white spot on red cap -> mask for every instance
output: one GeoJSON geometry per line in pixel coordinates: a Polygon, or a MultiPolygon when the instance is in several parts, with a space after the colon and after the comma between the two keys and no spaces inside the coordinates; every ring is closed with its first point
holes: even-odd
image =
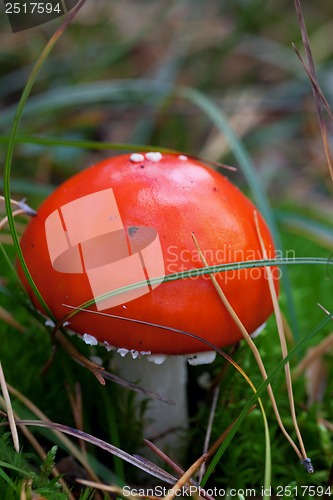
{"type": "Polygon", "coordinates": [[[149,152],[145,154],[146,158],[146,159],[151,161],[154,162],[159,162],[162,158],[162,154],[159,152],[149,152]]]}
{"type": "Polygon", "coordinates": [[[204,364],[209,364],[213,362],[215,360],[216,356],[216,351],[208,351],[206,352],[202,352],[194,354],[188,356],[188,362],[189,364],[194,366],[204,364]]]}
{"type": "Polygon", "coordinates": [[[89,334],[85,333],[84,335],[83,333],[83,341],[88,345],[90,345],[95,346],[93,345],[98,345],[98,340],[93,336],[89,334]]]}
{"type": "Polygon", "coordinates": [[[52,321],[54,320],[48,319],[45,321],[45,326],[54,327],[55,327],[55,323],[52,321]]]}
{"type": "Polygon", "coordinates": [[[185,155],[180,155],[179,154],[178,159],[182,161],[185,161],[189,158],[185,155]]]}
{"type": "Polygon", "coordinates": [[[106,340],[105,342],[104,340],[103,345],[108,352],[111,352],[109,351],[114,350],[114,347],[110,345],[106,340]]]}
{"type": "Polygon", "coordinates": [[[117,352],[123,357],[125,357],[129,351],[129,350],[124,348],[121,348],[117,349],[117,352]]]}
{"type": "Polygon", "coordinates": [[[144,155],[140,153],[134,153],[130,155],[130,161],[135,163],[139,163],[143,161],[144,161],[144,155]]]}
{"type": "Polygon", "coordinates": [[[266,322],[263,323],[263,324],[259,326],[255,331],[250,334],[251,338],[255,338],[259,336],[260,334],[264,329],[266,325],[266,322]]]}
{"type": "Polygon", "coordinates": [[[165,360],[167,357],[166,355],[158,354],[152,354],[154,355],[149,355],[147,358],[149,361],[154,363],[158,365],[162,364],[165,360]]]}

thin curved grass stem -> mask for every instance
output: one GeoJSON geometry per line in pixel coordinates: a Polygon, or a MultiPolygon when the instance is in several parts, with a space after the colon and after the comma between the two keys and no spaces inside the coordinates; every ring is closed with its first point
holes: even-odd
{"type": "Polygon", "coordinates": [[[190,466],[190,467],[183,475],[175,484],[172,489],[169,490],[168,494],[164,496],[164,500],[173,500],[177,493],[177,492],[181,490],[192,477],[198,468],[200,468],[201,464],[205,462],[209,457],[209,455],[208,454],[204,454],[190,466]]]}
{"type": "MultiPolygon", "coordinates": [[[[277,294],[275,289],[272,271],[269,267],[265,269],[267,274],[269,287],[274,309],[276,321],[280,342],[283,359],[287,358],[288,350],[284,333],[283,321],[278,302],[277,294]]],[[[297,419],[294,400],[290,367],[289,361],[285,365],[285,372],[288,396],[293,424],[296,432],[302,454],[302,459],[305,459],[307,456],[305,448],[298,424],[297,419]]],[[[263,258],[267,257],[267,253],[261,232],[256,210],[254,213],[254,219],[258,237],[263,255],[263,258]]]]}
{"type": "MultiPolygon", "coordinates": [[[[207,453],[209,449],[209,445],[215,414],[219,395],[220,391],[220,385],[219,385],[214,388],[213,400],[212,401],[207,428],[204,441],[203,450],[203,454],[207,453]]],[[[205,462],[203,462],[200,467],[199,472],[199,476],[198,481],[200,485],[206,469],[205,464],[205,462]]]]}
{"type": "MultiPolygon", "coordinates": [[[[232,307],[214,275],[209,275],[218,294],[227,310],[239,328],[245,341],[250,348],[255,358],[261,374],[264,380],[268,379],[267,373],[258,350],[249,334],[238,316],[232,307]]],[[[281,419],[271,384],[267,384],[267,389],[277,421],[281,430],[300,459],[301,461],[303,457],[295,443],[285,428],[281,419]]],[[[197,248],[201,259],[205,266],[209,266],[200,248],[194,233],[192,233],[192,237],[197,248]]]]}
{"type": "MultiPolygon", "coordinates": [[[[39,456],[41,460],[45,461],[47,455],[44,450],[35,437],[29,430],[26,426],[21,426],[21,431],[39,456]]],[[[59,477],[60,473],[54,465],[51,471],[52,475],[58,478],[58,480],[67,495],[69,500],[75,500],[75,498],[72,494],[66,483],[62,477],[59,477]]],[[[14,415],[15,420],[19,420],[19,416],[17,412],[13,412],[13,417],[14,415]]],[[[5,407],[5,402],[4,398],[0,397],[0,403],[5,407]]]]}
{"type": "MultiPolygon", "coordinates": [[[[93,470],[80,450],[62,433],[56,430],[53,430],[54,434],[55,434],[62,444],[68,451],[85,469],[88,475],[94,480],[99,481],[98,477],[93,470]]],[[[31,412],[39,418],[46,423],[51,422],[45,414],[31,401],[21,393],[14,387],[7,383],[8,391],[15,397],[31,412]]]]}
{"type": "Polygon", "coordinates": [[[79,0],[75,7],[62,24],[58,28],[47,43],[32,69],[19,101],[14,117],[11,129],[5,161],[4,174],[4,178],[3,182],[4,186],[6,212],[8,216],[8,222],[17,256],[27,280],[35,294],[44,311],[52,318],[52,313],[37,288],[26,264],[19,242],[19,238],[17,232],[13,216],[11,194],[11,170],[15,144],[24,109],[34,84],[48,56],[58,40],[82,6],[86,0],[79,0]]]}

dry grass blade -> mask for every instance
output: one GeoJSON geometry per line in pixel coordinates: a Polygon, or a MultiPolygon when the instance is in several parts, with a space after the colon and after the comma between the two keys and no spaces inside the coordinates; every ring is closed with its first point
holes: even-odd
{"type": "MultiPolygon", "coordinates": [[[[158,394],[158,393],[146,390],[137,385],[118,376],[106,371],[104,368],[90,360],[81,354],[64,334],[59,331],[61,324],[60,322],[54,329],[53,333],[54,337],[71,357],[94,374],[94,375],[101,384],[101,385],[105,385],[105,379],[106,379],[123,386],[134,391],[142,394],[150,398],[157,399],[171,405],[175,405],[175,402],[158,394]]],[[[97,312],[87,309],[83,310],[87,312],[95,313],[97,312]]],[[[48,368],[49,364],[48,362],[46,369],[48,368]]]]}
{"type": "MultiPolygon", "coordinates": [[[[63,444],[69,452],[84,467],[89,477],[96,481],[100,480],[99,479],[90,466],[87,461],[85,457],[73,444],[69,439],[60,432],[54,429],[54,432],[57,437],[63,444]]],[[[46,422],[50,422],[46,415],[38,408],[27,398],[16,389],[9,384],[7,384],[9,392],[13,395],[25,405],[33,414],[37,416],[42,420],[46,422]]],[[[29,432],[27,428],[23,426],[22,429],[29,432]]]]}
{"type": "Polygon", "coordinates": [[[333,423],[321,417],[318,418],[318,423],[322,424],[325,427],[332,433],[333,433],[333,423]]]}
{"type": "Polygon", "coordinates": [[[150,398],[156,399],[166,403],[166,404],[174,406],[175,402],[172,400],[152,391],[149,391],[141,387],[134,383],[127,380],[107,371],[103,371],[103,378],[104,378],[127,388],[150,398]]]}
{"type": "MultiPolygon", "coordinates": [[[[179,466],[154,444],[150,441],[144,438],[144,442],[149,449],[150,449],[161,459],[180,476],[182,476],[186,472],[179,466]]],[[[206,491],[201,488],[200,491],[200,495],[207,500],[214,500],[206,491]]],[[[193,479],[189,479],[189,483],[198,489],[199,489],[199,484],[195,481],[193,479]]]]}
{"type": "Polygon", "coordinates": [[[318,345],[310,349],[300,363],[299,363],[294,372],[294,375],[297,376],[301,375],[306,369],[316,358],[320,357],[329,350],[333,347],[333,331],[328,337],[324,338],[318,345]]]}
{"type": "Polygon", "coordinates": [[[125,495],[124,491],[121,487],[114,485],[109,485],[101,483],[98,483],[86,480],[80,479],[76,479],[76,482],[85,486],[92,488],[98,489],[101,491],[108,492],[124,497],[129,500],[135,500],[143,498],[143,499],[156,500],[160,500],[160,497],[150,496],[152,495],[130,494],[127,490],[125,495]]]}
{"type": "Polygon", "coordinates": [[[58,330],[58,326],[55,326],[54,337],[69,354],[73,358],[86,368],[93,373],[93,374],[101,384],[101,385],[105,385],[106,382],[101,373],[104,369],[102,367],[91,361],[81,354],[67,338],[58,330]]]}
{"type": "Polygon", "coordinates": [[[309,78],[310,79],[314,90],[324,106],[330,118],[333,119],[333,113],[325,96],[318,82],[311,73],[310,69],[309,68],[303,59],[298,49],[294,43],[292,43],[292,46],[294,50],[301,62],[309,78]]]}
{"type": "Polygon", "coordinates": [[[16,425],[32,426],[46,428],[57,431],[61,433],[67,434],[79,439],[83,439],[87,442],[104,450],[151,475],[167,483],[172,484],[176,481],[176,478],[156,465],[142,460],[96,437],[84,432],[80,431],[79,430],[65,425],[53,422],[47,422],[39,420],[31,420],[20,420],[16,421],[16,425]]]}
{"type": "MultiPolygon", "coordinates": [[[[220,446],[232,429],[235,424],[237,420],[236,418],[223,432],[215,442],[209,449],[208,452],[209,456],[213,456],[220,446]]],[[[253,405],[249,410],[248,413],[250,413],[255,409],[257,405],[253,405]]]]}
{"type": "MultiPolygon", "coordinates": [[[[10,203],[15,206],[25,214],[33,217],[37,215],[37,212],[33,209],[26,203],[26,199],[21,199],[23,200],[17,201],[12,199],[11,198],[10,203]]],[[[0,196],[0,202],[5,202],[5,197],[1,195],[0,196]]]]}
{"type": "Polygon", "coordinates": [[[215,169],[219,168],[228,170],[233,172],[237,172],[237,168],[236,167],[221,163],[217,161],[212,160],[208,160],[200,157],[194,156],[188,156],[192,159],[199,161],[208,165],[214,168],[215,169]]]}
{"type": "MultiPolygon", "coordinates": [[[[6,215],[0,222],[0,229],[1,231],[8,222],[8,218],[6,215]]],[[[13,217],[23,214],[25,212],[22,209],[18,209],[12,212],[13,217]]]]}
{"type": "MultiPolygon", "coordinates": [[[[248,332],[232,307],[214,275],[209,276],[223,304],[237,325],[244,339],[251,350],[255,358],[261,374],[264,380],[267,380],[268,376],[259,352],[248,332]]],[[[303,456],[284,426],[281,418],[279,412],[273,391],[271,384],[267,384],[267,391],[271,401],[275,415],[281,430],[289,442],[300,459],[303,460],[303,456]]],[[[207,268],[208,264],[202,251],[201,250],[193,232],[192,237],[199,253],[201,260],[207,268]]],[[[260,398],[257,399],[261,407],[262,405],[260,398]]]]}
{"type": "Polygon", "coordinates": [[[15,450],[18,454],[20,450],[18,434],[11,402],[4,374],[1,361],[0,362],[0,384],[4,399],[5,403],[5,409],[8,416],[8,420],[11,432],[15,450]]]}
{"type": "MultiPolygon", "coordinates": [[[[204,442],[203,450],[203,454],[209,453],[208,452],[209,448],[209,444],[214,420],[217,404],[220,390],[220,386],[216,386],[213,391],[213,396],[207,427],[204,442]]],[[[198,482],[201,483],[203,477],[205,472],[205,463],[204,461],[200,468],[198,482]]]]}
{"type": "MultiPolygon", "coordinates": [[[[281,312],[279,305],[272,272],[271,268],[267,267],[266,270],[269,288],[272,300],[276,321],[281,347],[283,359],[287,357],[288,353],[281,312]]],[[[305,460],[307,456],[302,437],[298,425],[294,401],[290,367],[289,362],[285,364],[285,372],[290,409],[293,423],[302,453],[302,459],[305,460]]],[[[257,214],[257,212],[254,212],[254,217],[256,229],[262,253],[264,258],[267,257],[267,253],[261,231],[257,214]]]]}
{"type": "MultiPolygon", "coordinates": [[[[74,394],[67,385],[67,391],[74,418],[75,424],[78,429],[82,431],[84,430],[83,419],[82,395],[81,387],[79,383],[77,382],[74,387],[74,394]]],[[[87,461],[87,453],[86,444],[84,440],[79,440],[79,443],[82,453],[87,461]]]]}
{"type": "MultiPolygon", "coordinates": [[[[22,214],[27,215],[31,217],[37,216],[37,212],[27,205],[24,199],[20,201],[13,200],[11,199],[10,201],[12,205],[13,205],[18,208],[12,212],[12,216],[14,217],[22,214]]],[[[8,221],[8,217],[6,215],[0,222],[0,231],[6,225],[8,221]]],[[[0,202],[4,202],[5,200],[4,196],[0,195],[0,202]]]]}
{"type": "MultiPolygon", "coordinates": [[[[322,99],[323,94],[317,81],[315,66],[313,58],[303,14],[300,0],[294,0],[295,8],[301,32],[304,47],[308,63],[308,67],[304,64],[302,58],[300,59],[308,75],[309,75],[312,87],[314,98],[322,139],[327,162],[329,170],[332,179],[333,181],[333,166],[327,136],[327,130],[322,111],[322,102],[327,102],[326,99],[322,99]]],[[[332,118],[331,112],[329,113],[331,118],[332,118]]],[[[299,55],[298,51],[295,52],[299,55]]]]}
{"type": "Polygon", "coordinates": [[[168,493],[164,498],[164,500],[173,500],[173,498],[177,495],[179,495],[179,492],[186,484],[191,478],[201,465],[203,463],[207,460],[209,456],[208,454],[204,454],[197,460],[194,463],[183,475],[175,484],[172,489],[170,489],[168,493]]]}
{"type": "Polygon", "coordinates": [[[22,481],[20,496],[20,500],[27,500],[35,497],[32,496],[32,488],[33,480],[31,479],[26,479],[22,481]]]}
{"type": "Polygon", "coordinates": [[[161,450],[153,443],[149,440],[148,439],[144,439],[144,444],[152,451],[162,460],[180,476],[184,474],[184,470],[178,465],[167,455],[161,450]]]}
{"type": "Polygon", "coordinates": [[[0,320],[4,321],[5,322],[10,326],[14,328],[23,333],[26,331],[26,328],[22,325],[5,309],[1,306],[0,307],[0,320]]]}
{"type": "MultiPolygon", "coordinates": [[[[12,212],[12,216],[15,217],[19,215],[27,215],[31,217],[35,216],[37,213],[30,207],[25,203],[25,200],[19,201],[13,200],[11,198],[10,203],[18,208],[12,212]]],[[[13,243],[12,238],[10,234],[3,234],[1,237],[0,243],[8,244],[9,245],[13,243]]],[[[8,222],[8,217],[6,216],[0,220],[0,231],[5,227],[8,222]]],[[[0,203],[5,201],[4,196],[0,195],[0,203]]]]}
{"type": "Polygon", "coordinates": [[[332,314],[332,313],[329,312],[323,305],[318,303],[318,306],[329,316],[333,315],[332,314]]]}
{"type": "MultiPolygon", "coordinates": [[[[44,450],[35,437],[29,430],[26,426],[22,426],[21,431],[43,461],[45,461],[47,455],[44,450]]],[[[51,472],[54,477],[58,477],[58,481],[61,485],[69,500],[74,500],[75,498],[70,491],[68,487],[63,478],[59,477],[60,474],[56,467],[53,467],[51,472]]],[[[20,418],[17,412],[13,412],[16,422],[20,418]]],[[[4,400],[0,396],[0,402],[5,406],[4,400]]],[[[29,500],[32,497],[28,496],[29,500]]]]}

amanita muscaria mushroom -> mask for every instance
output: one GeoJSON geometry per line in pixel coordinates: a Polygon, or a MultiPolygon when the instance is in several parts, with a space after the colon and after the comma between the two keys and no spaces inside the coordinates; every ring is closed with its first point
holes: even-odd
{"type": "MultiPolygon", "coordinates": [[[[21,247],[29,270],[43,298],[56,319],[60,322],[71,310],[65,305],[76,307],[107,292],[141,281],[162,277],[158,282],[98,301],[89,308],[101,313],[80,312],[70,319],[70,329],[83,336],[87,343],[95,344],[99,343],[117,348],[123,355],[130,350],[134,358],[145,356],[160,362],[167,355],[192,355],[212,350],[206,344],[195,339],[163,328],[168,327],[192,333],[219,347],[224,347],[241,339],[241,332],[221,302],[208,275],[162,283],[163,276],[204,266],[192,238],[194,234],[209,265],[260,259],[262,254],[254,219],[254,205],[235,186],[219,173],[196,160],[183,155],[154,153],[135,153],[107,159],[73,176],[60,186],[44,201],[37,214],[30,222],[21,240],[21,247]],[[108,314],[139,321],[128,321],[108,316],[108,314]],[[162,326],[152,326],[143,322],[162,326]]],[[[273,311],[265,268],[251,268],[220,273],[216,276],[228,299],[249,333],[253,333],[273,311]]],[[[275,257],[274,243],[266,224],[259,214],[260,228],[269,258],[275,257]]],[[[20,276],[33,302],[40,308],[20,268],[20,276]]]]}

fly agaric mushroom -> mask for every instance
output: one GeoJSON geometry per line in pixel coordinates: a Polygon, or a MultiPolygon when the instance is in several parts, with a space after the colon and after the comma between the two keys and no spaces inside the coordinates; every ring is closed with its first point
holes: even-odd
{"type": "MultiPolygon", "coordinates": [[[[239,190],[222,175],[196,160],[183,155],[153,153],[136,153],[107,159],[75,175],[55,190],[44,202],[28,226],[21,240],[21,248],[29,270],[44,300],[59,322],[70,312],[67,306],[78,307],[95,297],[95,305],[89,308],[95,312],[81,311],[70,319],[70,328],[82,336],[86,343],[94,345],[99,343],[116,350],[135,364],[142,357],[159,363],[171,355],[172,363],[180,364],[179,355],[186,355],[192,363],[211,361],[214,356],[204,342],[162,327],[189,332],[219,347],[224,347],[241,339],[240,331],[220,300],[209,277],[201,276],[164,282],[162,278],[173,273],[204,267],[192,238],[194,233],[208,264],[213,265],[263,258],[254,220],[254,206],[239,190]],[[146,285],[109,296],[104,294],[138,282],[146,285]]],[[[253,332],[265,322],[273,309],[264,267],[218,273],[216,277],[232,306],[248,331],[253,332]]],[[[260,215],[261,230],[268,256],[274,258],[275,252],[271,234],[260,215]]],[[[172,398],[178,393],[184,405],[184,393],[179,389],[181,380],[172,378],[172,398]]],[[[41,309],[20,267],[19,274],[34,304],[41,309]]],[[[186,374],[183,366],[182,378],[185,386],[186,374]]],[[[183,408],[181,414],[184,421],[186,412],[183,408]]],[[[132,375],[138,381],[142,374],[132,375]]],[[[172,374],[177,377],[174,365],[172,374]]]]}

